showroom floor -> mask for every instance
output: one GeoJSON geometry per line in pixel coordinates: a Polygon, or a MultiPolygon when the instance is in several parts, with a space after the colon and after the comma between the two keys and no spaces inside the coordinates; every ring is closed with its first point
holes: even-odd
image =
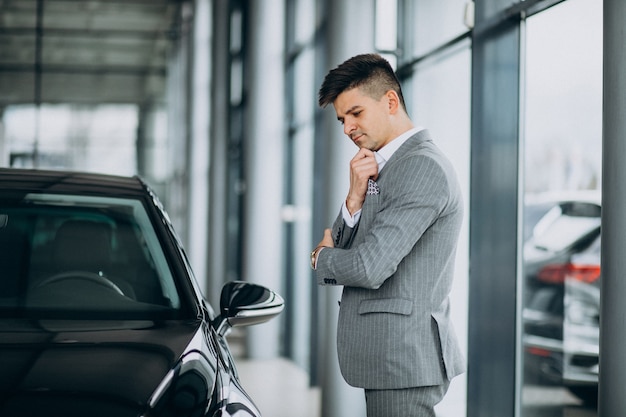
{"type": "Polygon", "coordinates": [[[265,360],[239,360],[237,365],[242,383],[247,392],[252,396],[263,416],[274,417],[316,417],[320,417],[320,389],[309,387],[309,377],[307,373],[285,358],[277,358],[265,360]],[[298,414],[293,414],[296,409],[298,414]]]}

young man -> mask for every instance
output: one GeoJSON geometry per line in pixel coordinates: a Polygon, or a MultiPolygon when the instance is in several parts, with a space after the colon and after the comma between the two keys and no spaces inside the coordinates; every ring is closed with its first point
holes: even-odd
{"type": "Polygon", "coordinates": [[[310,255],[318,284],[343,286],[337,338],[340,367],[345,380],[351,385],[364,388],[368,417],[435,416],[434,407],[445,395],[451,379],[464,371],[464,363],[449,316],[449,293],[452,286],[456,247],[463,214],[462,196],[452,165],[432,141],[428,131],[414,126],[407,113],[400,85],[389,63],[376,53],[354,56],[328,73],[319,91],[319,105],[324,107],[331,103],[346,135],[360,148],[350,163],[350,184],[347,197],[331,229],[326,229],[322,240],[310,255]]]}

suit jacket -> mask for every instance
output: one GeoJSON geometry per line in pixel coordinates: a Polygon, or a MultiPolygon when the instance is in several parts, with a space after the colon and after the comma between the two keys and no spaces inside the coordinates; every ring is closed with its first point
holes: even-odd
{"type": "Polygon", "coordinates": [[[428,131],[422,130],[407,140],[389,159],[377,178],[378,194],[366,195],[358,225],[352,228],[346,226],[340,213],[332,228],[335,247],[322,250],[317,259],[316,279],[320,285],[344,285],[341,299],[337,335],[337,344],[340,367],[345,380],[351,385],[368,389],[395,389],[420,386],[439,385],[464,371],[465,365],[450,319],[449,293],[452,287],[456,247],[463,216],[462,197],[453,167],[432,141],[428,131]]]}

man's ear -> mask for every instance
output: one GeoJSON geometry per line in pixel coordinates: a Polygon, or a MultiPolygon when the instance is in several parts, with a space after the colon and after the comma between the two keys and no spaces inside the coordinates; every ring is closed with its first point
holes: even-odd
{"type": "Polygon", "coordinates": [[[388,90],[386,94],[386,95],[388,102],[389,110],[390,114],[394,114],[399,110],[400,106],[400,100],[398,94],[393,90],[388,90]]]}

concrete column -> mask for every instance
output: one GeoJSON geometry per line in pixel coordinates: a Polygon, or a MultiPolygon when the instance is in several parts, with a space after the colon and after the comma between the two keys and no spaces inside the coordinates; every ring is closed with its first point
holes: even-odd
{"type": "Polygon", "coordinates": [[[188,231],[189,226],[188,199],[188,175],[187,168],[188,164],[189,128],[189,110],[190,106],[188,82],[189,72],[188,62],[190,53],[189,42],[189,12],[184,4],[182,16],[182,23],[179,37],[168,55],[166,87],[167,107],[167,159],[168,171],[167,185],[163,193],[164,197],[164,202],[173,224],[185,246],[189,246],[188,231]]]}
{"type": "Polygon", "coordinates": [[[209,158],[210,75],[211,73],[209,60],[211,48],[210,38],[211,30],[211,15],[210,0],[196,0],[193,21],[193,27],[191,91],[191,130],[189,160],[189,215],[188,242],[186,246],[196,278],[202,288],[206,288],[207,274],[207,263],[208,206],[209,196],[208,180],[209,158]]]}
{"type": "Polygon", "coordinates": [[[10,151],[8,145],[6,142],[5,129],[5,125],[3,119],[4,112],[5,108],[0,105],[0,167],[10,167],[9,156],[10,151]]]}
{"type": "Polygon", "coordinates": [[[519,165],[521,56],[522,34],[519,20],[514,19],[504,20],[495,27],[492,22],[507,6],[508,2],[500,0],[475,0],[475,24],[472,36],[471,122],[469,221],[469,253],[470,265],[469,272],[467,406],[467,417],[519,416],[520,393],[517,369],[520,336],[518,296],[519,292],[518,275],[521,249],[516,243],[518,238],[519,182],[519,165]]]}
{"type": "Polygon", "coordinates": [[[626,305],[623,298],[626,294],[626,281],[624,277],[626,262],[623,252],[626,247],[626,181],[626,167],[623,160],[626,155],[626,83],[626,52],[623,47],[624,31],[626,24],[626,3],[622,0],[604,0],[604,43],[603,74],[604,80],[603,103],[603,156],[602,203],[602,258],[601,262],[602,274],[600,328],[600,370],[599,393],[599,417],[622,417],[626,408],[626,397],[623,393],[623,388],[626,384],[626,333],[625,329],[626,305]]]}
{"type": "MultiPolygon", "coordinates": [[[[351,387],[344,381],[339,369],[336,346],[336,334],[338,314],[338,303],[342,288],[327,287],[320,290],[320,308],[324,311],[319,320],[321,356],[318,369],[322,392],[322,415],[328,417],[351,416],[365,416],[365,403],[363,390],[351,387]]],[[[327,55],[328,71],[354,55],[374,52],[375,0],[327,1],[328,30],[327,55]]],[[[322,172],[315,172],[316,176],[324,176],[322,191],[326,193],[327,206],[323,215],[326,221],[325,227],[330,227],[338,213],[349,188],[349,162],[358,149],[345,136],[341,125],[337,122],[334,108],[330,106],[324,110],[322,134],[316,139],[325,141],[325,155],[315,155],[323,158],[327,162],[316,166],[326,165],[322,172]]],[[[321,239],[323,230],[315,230],[314,237],[321,239]]],[[[313,215],[320,216],[320,212],[313,215]]]]}
{"type": "Polygon", "coordinates": [[[227,195],[228,149],[229,131],[228,126],[229,118],[230,82],[229,31],[230,27],[229,22],[230,17],[229,0],[214,0],[213,9],[213,47],[211,69],[212,67],[211,123],[209,180],[210,184],[208,241],[209,241],[207,269],[210,280],[207,284],[205,295],[215,309],[219,308],[219,298],[222,286],[226,279],[226,256],[225,252],[226,242],[227,195]]]}
{"type": "Polygon", "coordinates": [[[167,130],[163,128],[165,126],[166,110],[161,100],[156,100],[140,105],[138,113],[138,126],[136,134],[136,156],[137,172],[145,178],[155,187],[159,196],[163,191],[162,186],[167,178],[170,170],[167,158],[167,130]]]}
{"type": "MultiPolygon", "coordinates": [[[[284,1],[280,0],[250,1],[249,32],[253,34],[247,44],[247,68],[253,69],[244,73],[244,78],[248,81],[247,92],[245,139],[246,164],[245,169],[246,183],[244,233],[243,273],[244,280],[264,285],[281,293],[283,226],[281,216],[283,197],[283,151],[285,138],[284,95],[284,22],[285,18],[284,1]]],[[[280,343],[280,317],[267,323],[248,328],[248,351],[251,358],[270,358],[278,356],[280,343]]]]}

